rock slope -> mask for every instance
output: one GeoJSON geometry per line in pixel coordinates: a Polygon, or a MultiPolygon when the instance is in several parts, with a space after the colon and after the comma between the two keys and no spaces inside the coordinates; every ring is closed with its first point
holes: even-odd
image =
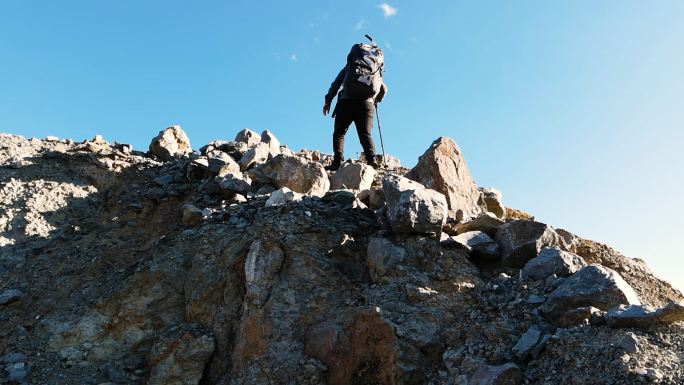
{"type": "Polygon", "coordinates": [[[98,137],[82,143],[50,137],[42,141],[0,133],[0,383],[53,384],[625,384],[644,383],[677,384],[684,382],[684,306],[682,294],[650,271],[643,261],[626,257],[606,246],[536,221],[529,215],[501,204],[501,192],[491,188],[477,188],[454,141],[445,137],[436,140],[412,171],[401,167],[395,158],[386,159],[392,170],[376,170],[352,159],[335,173],[323,170],[332,157],[313,150],[296,153],[281,144],[271,132],[240,131],[233,141],[214,141],[195,151],[179,126],[161,131],[145,153],[98,137]]]}

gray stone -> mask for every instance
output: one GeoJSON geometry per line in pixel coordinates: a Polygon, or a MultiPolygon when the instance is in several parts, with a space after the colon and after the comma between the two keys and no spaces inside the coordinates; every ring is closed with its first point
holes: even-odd
{"type": "Polygon", "coordinates": [[[639,349],[639,343],[640,343],[638,338],[635,334],[631,332],[626,332],[617,342],[617,346],[624,350],[625,352],[630,353],[638,353],[639,349]]]}
{"type": "Polygon", "coordinates": [[[497,230],[501,225],[505,224],[504,220],[497,218],[495,214],[491,213],[483,213],[483,214],[470,221],[457,224],[456,235],[472,231],[482,231],[490,237],[495,238],[497,230]]]}
{"type": "Polygon", "coordinates": [[[234,174],[240,172],[240,166],[231,156],[224,152],[219,150],[213,150],[207,152],[208,166],[209,171],[214,174],[222,175],[229,174],[234,174]]]}
{"type": "Polygon", "coordinates": [[[374,210],[378,210],[385,205],[385,198],[384,189],[376,187],[371,187],[370,192],[369,203],[369,207],[374,210]]]}
{"type": "Polygon", "coordinates": [[[162,176],[154,179],[152,182],[153,185],[159,186],[165,189],[169,186],[168,185],[174,181],[174,179],[173,175],[164,175],[162,176]]]}
{"type": "Polygon", "coordinates": [[[537,295],[533,294],[528,298],[527,302],[531,304],[539,304],[544,302],[545,300],[545,298],[543,298],[537,295]]]}
{"type": "Polygon", "coordinates": [[[501,252],[498,245],[487,235],[480,231],[471,231],[452,237],[454,241],[462,245],[468,249],[472,257],[490,260],[501,258],[501,252]]]}
{"type": "Polygon", "coordinates": [[[527,262],[536,257],[543,248],[547,246],[559,245],[561,239],[556,232],[548,225],[530,220],[517,220],[505,224],[499,227],[495,236],[495,240],[500,247],[502,252],[502,261],[506,266],[518,268],[523,268],[527,262]]]}
{"type": "Polygon", "coordinates": [[[248,193],[253,191],[251,179],[247,175],[240,173],[230,174],[218,176],[214,179],[224,197],[231,199],[236,194],[246,195],[248,193]]]}
{"type": "Polygon", "coordinates": [[[235,142],[241,142],[246,144],[250,148],[256,145],[261,142],[261,136],[257,133],[249,129],[245,128],[237,134],[235,138],[235,142]]]}
{"type": "Polygon", "coordinates": [[[544,280],[553,275],[560,277],[568,277],[587,265],[583,258],[576,254],[562,250],[557,246],[550,246],[542,249],[537,257],[532,259],[526,263],[521,273],[521,278],[529,278],[533,280],[544,280]]]}
{"type": "Polygon", "coordinates": [[[242,172],[261,164],[265,163],[269,157],[269,146],[267,143],[263,143],[259,142],[253,147],[249,150],[243,155],[238,163],[242,172]]]}
{"type": "Polygon", "coordinates": [[[174,125],[159,132],[159,135],[153,139],[149,147],[150,152],[151,152],[162,160],[169,161],[178,159],[186,155],[190,154],[192,150],[189,139],[183,130],[178,125],[174,125]]]}
{"type": "Polygon", "coordinates": [[[476,370],[468,384],[469,385],[517,385],[521,383],[522,377],[521,372],[517,365],[512,363],[508,363],[501,366],[489,366],[491,365],[482,366],[476,370]]]}
{"type": "Polygon", "coordinates": [[[216,140],[208,143],[204,146],[199,149],[200,154],[206,156],[208,152],[216,150],[220,151],[224,151],[228,142],[224,140],[216,140]]]}
{"type": "Polygon", "coordinates": [[[182,325],[164,330],[153,346],[149,356],[149,367],[150,377],[146,383],[150,385],[189,384],[198,384],[202,376],[206,365],[215,350],[214,335],[197,324],[182,324],[182,325]]]}
{"type": "Polygon", "coordinates": [[[591,323],[592,316],[601,312],[598,308],[591,306],[587,306],[570,310],[562,314],[556,321],[559,326],[563,328],[568,328],[577,325],[587,324],[591,323]]]}
{"type": "Polygon", "coordinates": [[[408,233],[414,232],[428,234],[440,234],[445,223],[447,212],[447,204],[444,195],[436,191],[428,189],[418,183],[399,176],[388,174],[383,178],[382,182],[387,202],[387,217],[392,228],[395,232],[408,233]]]}
{"type": "Polygon", "coordinates": [[[297,193],[292,191],[289,188],[285,187],[273,192],[265,204],[265,207],[269,207],[271,206],[285,204],[296,201],[301,200],[302,194],[297,193]]]}
{"type": "Polygon", "coordinates": [[[404,260],[406,256],[406,249],[396,246],[390,241],[384,238],[372,238],[368,244],[366,264],[368,267],[372,282],[380,282],[393,268],[396,264],[404,260]]]}
{"type": "Polygon", "coordinates": [[[5,305],[14,302],[18,301],[22,298],[23,294],[20,290],[14,289],[10,289],[0,294],[0,305],[5,305]]]}
{"type": "Polygon", "coordinates": [[[323,196],[322,200],[326,202],[334,202],[340,205],[345,206],[350,205],[354,203],[356,199],[356,197],[352,191],[348,190],[330,190],[323,196]]]}
{"type": "Polygon", "coordinates": [[[252,179],[262,184],[270,184],[279,189],[285,187],[294,192],[322,197],[330,189],[330,182],[327,174],[323,166],[319,162],[310,161],[298,156],[289,156],[282,154],[277,156],[272,160],[252,170],[248,173],[252,179]]]}
{"type": "Polygon", "coordinates": [[[416,166],[405,176],[422,184],[427,187],[445,195],[449,210],[455,213],[457,221],[465,221],[475,217],[480,214],[481,210],[477,203],[480,196],[476,185],[469,172],[461,152],[456,143],[450,138],[440,137],[432,143],[429,149],[420,157],[416,166]]]}
{"type": "Polygon", "coordinates": [[[547,334],[543,336],[541,340],[539,342],[530,353],[530,356],[534,359],[536,359],[540,354],[546,346],[549,341],[550,341],[551,337],[552,336],[547,334]]]}
{"type": "Polygon", "coordinates": [[[654,325],[666,325],[684,321],[684,301],[672,302],[666,306],[657,310],[646,306],[634,305],[620,305],[608,311],[606,315],[608,325],[614,327],[628,327],[645,329],[654,325]]]}
{"type": "Polygon", "coordinates": [[[574,234],[566,230],[560,228],[555,230],[560,237],[565,246],[564,249],[576,253],[579,242],[578,237],[574,234]]]}
{"type": "Polygon", "coordinates": [[[250,302],[259,308],[263,306],[271,292],[273,286],[278,279],[277,275],[283,263],[285,256],[279,242],[275,240],[265,240],[257,239],[252,244],[245,263],[245,271],[247,294],[246,300],[250,302]]]}
{"type": "Polygon", "coordinates": [[[182,221],[184,225],[193,224],[197,224],[201,223],[204,215],[202,210],[192,204],[188,203],[183,206],[182,211],[182,221]]]}
{"type": "Polygon", "coordinates": [[[20,362],[26,360],[27,356],[25,354],[21,353],[13,353],[8,356],[4,359],[2,360],[6,363],[11,363],[11,364],[20,362]]]}
{"type": "Polygon", "coordinates": [[[334,173],[330,179],[331,189],[342,189],[361,190],[370,189],[374,179],[375,174],[375,170],[371,167],[365,164],[359,163],[346,163],[334,173]]]}
{"type": "Polygon", "coordinates": [[[24,363],[20,362],[13,364],[9,365],[4,369],[8,374],[10,382],[15,383],[21,383],[25,379],[28,374],[28,367],[24,363]]]}
{"type": "Polygon", "coordinates": [[[222,145],[221,145],[219,149],[225,152],[237,161],[239,161],[242,157],[250,148],[246,143],[238,141],[231,141],[227,143],[222,145]]]}
{"type": "Polygon", "coordinates": [[[480,200],[478,203],[485,206],[488,213],[489,212],[495,214],[496,217],[501,218],[505,216],[506,212],[506,208],[501,204],[502,196],[500,191],[492,187],[487,188],[478,188],[480,195],[480,200]]]}
{"type": "Polygon", "coordinates": [[[270,132],[270,131],[266,130],[261,133],[261,142],[266,143],[269,147],[269,159],[273,158],[281,153],[280,147],[281,147],[280,143],[276,137],[270,132]]]}
{"type": "Polygon", "coordinates": [[[515,355],[517,359],[521,361],[525,359],[530,352],[532,351],[539,341],[541,336],[541,333],[535,324],[526,331],[526,332],[515,345],[512,350],[513,355],[515,355]]]}
{"type": "Polygon", "coordinates": [[[569,310],[583,307],[594,306],[601,310],[608,310],[622,304],[632,304],[639,305],[640,302],[633,288],[615,271],[600,265],[591,265],[583,268],[570,277],[547,297],[547,301],[539,308],[541,312],[552,317],[556,317],[569,310]]]}

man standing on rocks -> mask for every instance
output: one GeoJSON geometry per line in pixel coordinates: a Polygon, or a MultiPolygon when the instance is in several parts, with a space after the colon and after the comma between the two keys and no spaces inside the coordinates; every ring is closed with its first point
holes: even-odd
{"type": "Polygon", "coordinates": [[[333,163],[325,169],[336,171],[341,165],[344,160],[344,144],[345,136],[351,123],[354,122],[365,157],[369,165],[377,169],[378,165],[375,160],[375,146],[372,137],[373,119],[375,110],[374,105],[381,102],[386,94],[387,88],[382,79],[382,71],[384,67],[382,50],[376,46],[360,43],[353,47],[347,59],[347,64],[338,74],[325,97],[325,103],[323,107],[323,116],[327,115],[330,110],[331,103],[337,94],[338,100],[331,117],[335,118],[333,137],[333,163]],[[342,90],[338,93],[341,86],[342,90]]]}

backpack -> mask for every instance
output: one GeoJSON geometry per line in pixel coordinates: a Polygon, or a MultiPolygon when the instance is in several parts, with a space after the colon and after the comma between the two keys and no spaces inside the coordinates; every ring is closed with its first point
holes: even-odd
{"type": "Polygon", "coordinates": [[[352,96],[361,99],[368,99],[373,97],[379,92],[382,85],[382,72],[384,69],[384,57],[382,51],[367,34],[366,36],[374,45],[360,43],[353,46],[347,57],[346,73],[343,82],[344,91],[352,96]]]}

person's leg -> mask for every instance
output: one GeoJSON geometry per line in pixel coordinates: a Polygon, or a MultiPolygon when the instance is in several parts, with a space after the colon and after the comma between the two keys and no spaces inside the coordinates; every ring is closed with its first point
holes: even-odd
{"type": "Polygon", "coordinates": [[[356,110],[354,120],[360,143],[362,147],[368,164],[373,166],[375,163],[375,147],[372,134],[374,111],[374,106],[372,102],[368,101],[358,101],[356,110]]]}
{"type": "Polygon", "coordinates": [[[335,110],[335,116],[333,138],[333,152],[334,156],[333,161],[333,165],[340,165],[344,160],[344,148],[345,136],[354,118],[352,105],[351,107],[350,103],[352,100],[343,99],[338,101],[335,110]]]}

